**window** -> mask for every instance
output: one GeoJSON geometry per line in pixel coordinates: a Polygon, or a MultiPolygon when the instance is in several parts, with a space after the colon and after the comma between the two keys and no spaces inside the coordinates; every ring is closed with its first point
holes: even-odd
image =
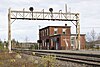
{"type": "Polygon", "coordinates": [[[44,37],[44,29],[42,32],[42,33],[44,37]]]}
{"type": "Polygon", "coordinates": [[[44,36],[42,34],[42,30],[41,32],[40,30],[41,36],[44,36]]]}
{"type": "Polygon", "coordinates": [[[56,28],[54,28],[54,35],[57,34],[58,29],[56,28]]]}
{"type": "Polygon", "coordinates": [[[42,35],[42,31],[40,31],[40,37],[44,36],[42,35]]]}
{"type": "Polygon", "coordinates": [[[65,34],[66,34],[66,29],[62,29],[62,33],[65,34]]]}
{"type": "Polygon", "coordinates": [[[47,37],[47,29],[45,29],[45,34],[47,37]]]}
{"type": "Polygon", "coordinates": [[[44,31],[44,36],[46,36],[46,28],[44,31]]]}
{"type": "Polygon", "coordinates": [[[71,44],[73,44],[74,46],[75,42],[75,37],[71,37],[71,44]]]}
{"type": "Polygon", "coordinates": [[[46,48],[46,39],[44,45],[46,48]]]}
{"type": "Polygon", "coordinates": [[[44,40],[42,40],[43,48],[44,46],[44,40]]]}
{"type": "Polygon", "coordinates": [[[48,28],[47,30],[47,36],[48,34],[48,28]]]}
{"type": "Polygon", "coordinates": [[[53,39],[51,39],[51,46],[53,46],[53,39]]]}

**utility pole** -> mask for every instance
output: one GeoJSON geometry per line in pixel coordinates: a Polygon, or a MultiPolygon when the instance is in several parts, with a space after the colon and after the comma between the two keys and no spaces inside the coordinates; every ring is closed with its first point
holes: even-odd
{"type": "MultiPolygon", "coordinates": [[[[40,48],[40,44],[38,42],[38,51],[40,48]]],[[[38,30],[38,35],[39,37],[40,33],[38,30]]],[[[40,27],[42,26],[38,25],[40,31],[40,27]]],[[[43,11],[44,13],[44,10],[43,11]]],[[[40,37],[39,38],[40,40],[40,37]]]]}
{"type": "Polygon", "coordinates": [[[9,8],[8,11],[8,47],[9,53],[13,52],[11,50],[11,8],[9,8]]]}
{"type": "Polygon", "coordinates": [[[79,17],[79,13],[77,13],[76,16],[77,21],[76,22],[76,41],[77,39],[76,44],[77,42],[76,46],[76,49],[80,50],[80,25],[79,20],[80,22],[79,17]]]}

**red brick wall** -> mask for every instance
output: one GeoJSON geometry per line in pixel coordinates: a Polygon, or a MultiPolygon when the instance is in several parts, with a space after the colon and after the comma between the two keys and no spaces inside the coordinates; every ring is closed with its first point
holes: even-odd
{"type": "MultiPolygon", "coordinates": [[[[71,41],[70,37],[71,33],[71,28],[70,27],[51,27],[53,26],[42,29],[39,33],[39,36],[40,40],[44,40],[49,39],[50,48],[54,47],[53,46],[52,44],[51,46],[51,38],[53,38],[52,36],[56,37],[55,38],[59,38],[59,40],[60,38],[59,43],[61,46],[59,46],[59,49],[71,49],[71,43],[70,39],[71,41]],[[57,34],[61,34],[61,35],[57,36],[54,36],[54,28],[57,28],[58,30],[57,34]],[[43,30],[45,30],[48,29],[49,34],[48,32],[49,35],[44,35],[43,37],[43,30]],[[62,30],[63,29],[65,28],[66,30],[66,34],[64,35],[62,35],[62,30]],[[69,48],[66,48],[66,44],[64,40],[62,39],[65,39],[66,38],[69,46],[67,47],[69,48]],[[42,34],[41,32],[42,30],[42,34]]],[[[85,36],[83,35],[80,37],[81,49],[85,49],[85,36]]],[[[43,47],[43,43],[42,45],[41,43],[42,47],[46,49],[47,46],[43,47]]]]}
{"type": "Polygon", "coordinates": [[[61,45],[62,49],[66,50],[64,49],[70,49],[70,44],[71,46],[70,41],[70,36],[61,36],[61,45]],[[64,39],[66,39],[68,44],[68,47],[67,47],[64,39]]]}
{"type": "Polygon", "coordinates": [[[54,28],[53,27],[49,27],[49,34],[50,36],[54,35],[54,28]]]}
{"type": "Polygon", "coordinates": [[[50,33],[49,31],[50,35],[54,35],[54,28],[57,28],[58,30],[57,34],[62,34],[62,29],[66,29],[66,34],[69,35],[71,34],[70,27],[66,28],[58,27],[60,28],[54,27],[49,27],[49,29],[50,33]]]}
{"type": "Polygon", "coordinates": [[[85,34],[84,36],[80,36],[80,37],[81,49],[85,49],[86,42],[85,38],[85,34]]]}

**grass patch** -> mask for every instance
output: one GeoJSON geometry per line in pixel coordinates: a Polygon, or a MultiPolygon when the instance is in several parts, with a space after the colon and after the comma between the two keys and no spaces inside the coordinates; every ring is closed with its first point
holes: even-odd
{"type": "Polygon", "coordinates": [[[2,51],[4,52],[0,52],[0,67],[58,67],[60,66],[57,66],[56,59],[56,57],[51,55],[41,56],[43,57],[39,58],[35,56],[30,55],[26,55],[19,53],[15,53],[17,52],[10,53],[7,51],[2,51]],[[21,56],[21,57],[20,58],[20,56],[21,56]]]}

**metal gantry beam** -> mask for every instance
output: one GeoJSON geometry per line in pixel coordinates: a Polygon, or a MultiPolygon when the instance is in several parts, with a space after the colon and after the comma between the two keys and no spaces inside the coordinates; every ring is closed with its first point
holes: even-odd
{"type": "Polygon", "coordinates": [[[76,29],[77,39],[76,37],[77,43],[77,49],[80,49],[80,30],[79,17],[79,13],[69,13],[71,12],[67,13],[63,13],[61,10],[58,12],[45,12],[44,9],[41,11],[25,11],[25,9],[24,9],[21,11],[11,10],[9,7],[9,9],[8,12],[9,10],[8,15],[8,41],[9,47],[8,48],[10,52],[11,50],[11,25],[14,21],[18,19],[21,20],[44,20],[59,21],[76,21],[76,29]],[[11,19],[13,19],[12,23],[11,20],[11,19]]]}
{"type": "Polygon", "coordinates": [[[53,12],[52,14],[49,12],[44,12],[44,10],[40,12],[36,11],[33,12],[29,11],[23,11],[25,10],[21,11],[16,11],[12,10],[11,13],[11,19],[19,19],[24,20],[22,19],[27,20],[47,20],[60,21],[77,21],[76,16],[75,17],[76,13],[67,13],[57,12],[53,12]]]}

